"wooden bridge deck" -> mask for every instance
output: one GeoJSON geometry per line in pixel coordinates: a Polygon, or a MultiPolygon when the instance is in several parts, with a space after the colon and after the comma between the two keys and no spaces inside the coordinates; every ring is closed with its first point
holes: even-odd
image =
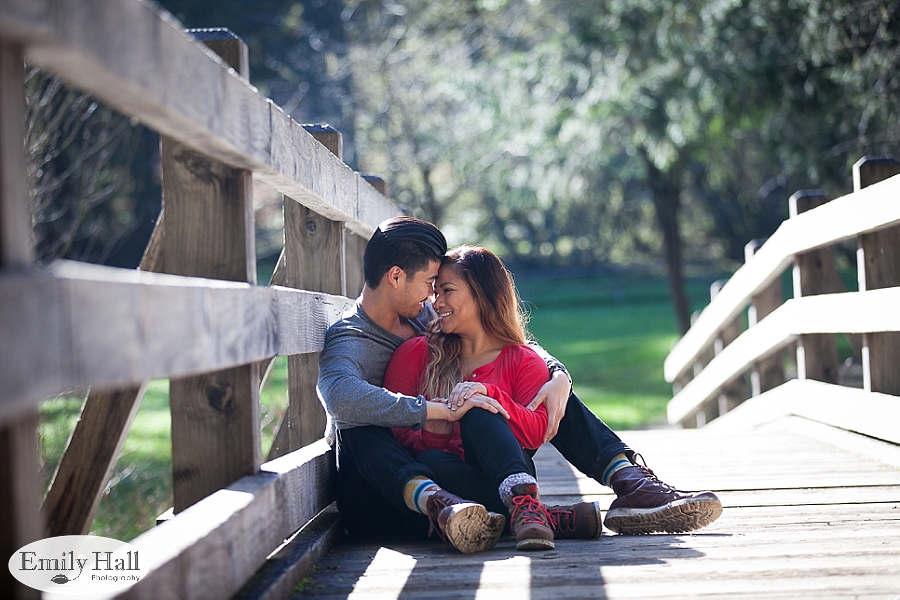
{"type": "MultiPolygon", "coordinates": [[[[689,535],[618,536],[607,531],[597,541],[558,540],[555,552],[517,553],[511,538],[505,538],[490,552],[464,556],[437,541],[395,540],[367,543],[342,540],[295,592],[295,598],[604,598],[700,597],[821,598],[839,597],[900,599],[900,447],[789,415],[757,428],[714,426],[698,430],[659,430],[624,432],[623,439],[646,457],[650,466],[664,480],[685,489],[713,489],[726,505],[722,517],[708,528],[689,535]]],[[[545,500],[554,503],[597,498],[604,509],[613,498],[605,488],[573,471],[552,448],[539,451],[539,475],[545,500]]]]}

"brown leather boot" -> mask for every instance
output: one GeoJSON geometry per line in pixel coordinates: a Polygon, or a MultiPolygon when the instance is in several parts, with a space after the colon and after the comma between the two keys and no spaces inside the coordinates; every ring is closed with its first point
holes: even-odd
{"type": "Polygon", "coordinates": [[[601,535],[602,529],[599,502],[581,502],[571,505],[562,505],[556,506],[544,505],[549,516],[554,536],[554,539],[598,539],[601,535]]]}
{"type": "Polygon", "coordinates": [[[550,518],[545,507],[538,498],[538,490],[535,484],[520,484],[512,487],[512,496],[508,503],[510,514],[510,531],[516,535],[517,550],[546,550],[555,548],[554,541],[554,533],[550,524],[550,518]]]}
{"type": "Polygon", "coordinates": [[[483,505],[465,500],[442,488],[429,497],[426,504],[427,514],[430,520],[429,537],[434,530],[440,537],[463,553],[473,553],[493,548],[503,532],[506,518],[500,514],[487,511],[483,505]]]}
{"type": "MultiPolygon", "coordinates": [[[[608,529],[621,534],[680,533],[692,531],[710,524],[722,514],[722,505],[716,495],[710,491],[692,492],[678,490],[658,479],[646,465],[635,464],[615,472],[610,479],[610,485],[618,497],[611,503],[604,522],[608,529]]],[[[643,457],[636,454],[634,459],[643,461],[643,457]]]]}

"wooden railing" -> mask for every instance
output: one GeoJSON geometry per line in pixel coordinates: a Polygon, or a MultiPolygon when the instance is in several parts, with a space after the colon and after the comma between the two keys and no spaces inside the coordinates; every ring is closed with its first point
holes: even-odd
{"type": "MultiPolygon", "coordinates": [[[[0,541],[6,557],[25,544],[49,535],[86,534],[148,379],[170,378],[174,517],[131,543],[145,550],[147,574],[126,596],[156,598],[229,597],[241,589],[272,552],[333,502],[333,454],[323,440],[324,414],[315,394],[316,360],[326,329],[362,288],[363,245],[381,220],[397,214],[381,181],[354,173],[341,159],[341,135],[327,127],[302,127],[248,84],[246,46],[226,31],[185,32],[149,5],[135,0],[1,0],[0,5],[0,364],[0,541]],[[25,174],[23,65],[28,61],[161,134],[164,207],[139,271],[65,262],[34,266],[25,174]],[[37,403],[47,396],[85,386],[91,391],[41,512],[37,449],[37,403]],[[270,287],[256,286],[252,188],[259,183],[285,195],[285,249],[270,287]],[[259,403],[261,382],[274,356],[289,356],[289,408],[266,464],[261,457],[259,403]]],[[[5,568],[0,591],[12,589],[25,598],[33,591],[16,585],[5,568]]],[[[263,583],[267,590],[293,587],[292,579],[279,575],[263,583]]]]}
{"type": "Polygon", "coordinates": [[[676,343],[665,361],[665,378],[674,384],[675,395],[668,405],[669,422],[687,427],[699,426],[735,408],[748,398],[765,394],[780,401],[780,406],[769,403],[767,410],[810,411],[809,393],[817,397],[815,410],[846,427],[851,422],[864,433],[896,441],[900,440],[900,412],[900,347],[900,207],[900,163],[885,158],[860,160],[854,167],[854,193],[829,202],[817,191],[797,192],[791,199],[791,215],[764,244],[748,243],[746,263],[723,285],[713,286],[711,301],[696,319],[689,331],[676,343]],[[831,246],[849,241],[857,246],[858,291],[847,292],[836,269],[831,246]],[[842,382],[836,339],[837,334],[845,334],[854,355],[848,362],[861,363],[861,390],[839,386],[842,382]],[[793,298],[782,303],[782,275],[790,268],[793,282],[793,298]],[[785,384],[785,363],[796,370],[796,380],[785,384]],[[835,401],[843,407],[835,414],[835,401]]]}

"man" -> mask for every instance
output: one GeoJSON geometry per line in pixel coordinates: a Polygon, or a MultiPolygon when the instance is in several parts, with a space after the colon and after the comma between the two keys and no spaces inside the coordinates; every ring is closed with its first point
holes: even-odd
{"type": "MultiPolygon", "coordinates": [[[[427,419],[460,420],[471,409],[503,412],[498,402],[479,395],[453,407],[387,391],[381,387],[384,372],[394,350],[406,339],[425,332],[434,315],[430,302],[441,259],[447,249],[444,237],[435,225],[408,217],[399,217],[382,222],[368,243],[364,255],[365,286],[353,309],[328,330],[319,363],[318,393],[328,415],[327,439],[337,446],[338,504],[348,531],[358,535],[422,531],[426,522],[463,553],[492,548],[503,531],[504,518],[438,487],[429,468],[418,462],[393,439],[390,427],[421,427],[427,419]]],[[[562,365],[539,348],[550,366],[551,380],[540,390],[530,408],[545,404],[550,419],[546,440],[553,444],[570,463],[587,475],[612,488],[618,497],[612,503],[605,522],[608,528],[619,533],[685,532],[704,526],[720,515],[722,506],[712,492],[684,493],[658,480],[648,468],[635,464],[635,454],[571,392],[571,381],[562,365]]],[[[596,503],[582,503],[568,507],[552,507],[557,516],[552,522],[558,537],[595,537],[600,534],[599,511],[587,509],[596,503]]]]}

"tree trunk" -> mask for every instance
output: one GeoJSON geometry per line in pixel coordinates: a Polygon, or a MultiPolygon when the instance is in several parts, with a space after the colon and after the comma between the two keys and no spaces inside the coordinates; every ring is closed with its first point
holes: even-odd
{"type": "Polygon", "coordinates": [[[678,161],[667,173],[657,168],[645,150],[640,150],[645,163],[648,183],[651,191],[651,196],[656,212],[658,224],[663,235],[665,260],[670,296],[679,332],[683,335],[690,328],[690,306],[685,292],[683,272],[682,243],[678,222],[681,190],[678,174],[680,170],[678,161]]]}

